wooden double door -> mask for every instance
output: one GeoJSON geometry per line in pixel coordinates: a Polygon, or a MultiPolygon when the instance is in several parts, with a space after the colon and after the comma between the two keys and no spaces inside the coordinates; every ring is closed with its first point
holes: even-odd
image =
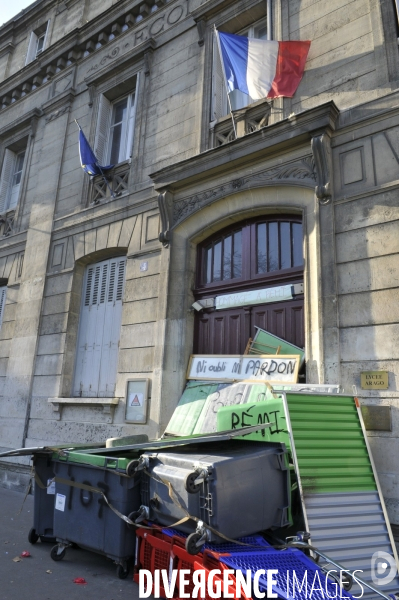
{"type": "Polygon", "coordinates": [[[289,301],[245,307],[241,307],[225,310],[210,310],[196,314],[195,323],[194,354],[242,354],[246,348],[249,337],[254,338],[257,326],[300,347],[304,347],[304,303],[303,298],[289,301]]]}

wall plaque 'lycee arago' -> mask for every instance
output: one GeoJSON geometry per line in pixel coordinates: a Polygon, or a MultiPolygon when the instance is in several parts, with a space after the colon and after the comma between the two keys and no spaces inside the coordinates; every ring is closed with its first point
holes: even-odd
{"type": "Polygon", "coordinates": [[[377,389],[384,390],[388,389],[388,371],[371,371],[369,372],[361,372],[361,389],[365,390],[370,389],[376,390],[377,389]]]}

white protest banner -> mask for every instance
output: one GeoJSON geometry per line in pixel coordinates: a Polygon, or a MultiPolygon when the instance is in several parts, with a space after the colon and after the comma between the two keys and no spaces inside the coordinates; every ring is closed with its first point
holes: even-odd
{"type": "Polygon", "coordinates": [[[265,381],[273,383],[297,383],[299,364],[299,355],[225,355],[191,355],[187,375],[187,379],[201,380],[244,381],[265,381]]]}

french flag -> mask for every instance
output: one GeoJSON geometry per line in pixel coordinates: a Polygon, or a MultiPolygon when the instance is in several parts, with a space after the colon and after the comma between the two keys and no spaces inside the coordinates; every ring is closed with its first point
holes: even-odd
{"type": "Polygon", "coordinates": [[[237,89],[248,95],[255,101],[263,98],[292,97],[295,93],[302,78],[311,41],[295,41],[281,42],[256,39],[227,33],[216,32],[219,37],[221,55],[228,86],[230,92],[237,89]]]}

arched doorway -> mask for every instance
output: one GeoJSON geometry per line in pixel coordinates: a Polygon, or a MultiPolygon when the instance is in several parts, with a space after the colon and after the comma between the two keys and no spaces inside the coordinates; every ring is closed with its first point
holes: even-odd
{"type": "Polygon", "coordinates": [[[238,223],[231,227],[222,230],[202,242],[198,248],[196,285],[194,295],[196,300],[201,300],[236,294],[236,304],[226,309],[207,308],[195,314],[194,352],[201,354],[243,354],[249,339],[255,335],[256,327],[260,327],[300,347],[304,347],[304,309],[303,282],[303,235],[301,218],[297,215],[269,215],[238,223]],[[290,300],[247,305],[240,303],[240,293],[252,290],[261,290],[289,285],[295,292],[290,300]]]}

